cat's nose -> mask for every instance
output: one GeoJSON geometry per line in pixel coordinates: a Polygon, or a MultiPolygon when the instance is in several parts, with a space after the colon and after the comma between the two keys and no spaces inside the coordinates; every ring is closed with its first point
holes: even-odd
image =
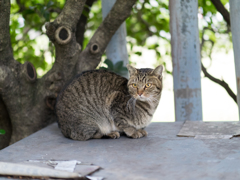
{"type": "Polygon", "coordinates": [[[140,88],[137,92],[137,93],[141,98],[141,94],[142,95],[144,91],[141,89],[140,88]]]}

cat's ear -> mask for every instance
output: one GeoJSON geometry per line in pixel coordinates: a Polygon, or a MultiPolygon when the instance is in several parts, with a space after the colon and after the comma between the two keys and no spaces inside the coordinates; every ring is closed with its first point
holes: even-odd
{"type": "Polygon", "coordinates": [[[159,78],[163,77],[162,76],[162,74],[164,67],[163,69],[163,65],[160,65],[158,66],[153,70],[151,74],[153,74],[153,75],[158,77],[159,78]]]}
{"type": "Polygon", "coordinates": [[[127,66],[128,72],[129,70],[130,76],[131,76],[137,73],[137,69],[128,64],[127,66]]]}

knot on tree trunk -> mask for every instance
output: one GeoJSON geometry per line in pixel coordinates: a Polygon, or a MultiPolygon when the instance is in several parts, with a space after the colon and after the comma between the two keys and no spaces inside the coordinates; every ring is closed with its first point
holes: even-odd
{"type": "Polygon", "coordinates": [[[53,42],[57,42],[57,43],[62,45],[66,44],[70,42],[72,38],[72,33],[70,29],[66,27],[62,26],[61,26],[56,29],[55,25],[53,24],[55,23],[49,23],[49,22],[45,24],[46,29],[46,33],[51,41],[53,42]]]}
{"type": "Polygon", "coordinates": [[[90,48],[90,52],[93,54],[96,54],[100,52],[100,49],[98,44],[97,43],[93,43],[90,48]]]}
{"type": "Polygon", "coordinates": [[[28,62],[26,62],[23,64],[22,73],[24,76],[24,77],[27,81],[32,83],[36,81],[37,77],[36,71],[35,68],[32,63],[28,62]]]}
{"type": "Polygon", "coordinates": [[[58,28],[55,33],[55,39],[58,43],[64,45],[62,44],[67,44],[72,38],[72,34],[70,30],[70,29],[67,28],[63,26],[62,26],[58,28]]]}

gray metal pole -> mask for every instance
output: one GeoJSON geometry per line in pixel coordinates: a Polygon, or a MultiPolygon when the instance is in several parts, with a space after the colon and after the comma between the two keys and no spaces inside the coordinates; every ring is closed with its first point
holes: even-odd
{"type": "Polygon", "coordinates": [[[238,111],[240,116],[240,0],[230,0],[230,18],[231,24],[232,38],[234,54],[235,66],[236,77],[237,89],[237,93],[238,111]]]}
{"type": "MultiPolygon", "coordinates": [[[[115,64],[120,61],[123,61],[125,66],[129,63],[128,58],[128,56],[126,44],[126,26],[125,21],[119,28],[114,35],[108,45],[106,49],[106,54],[108,59],[109,59],[115,64]]],[[[105,18],[111,9],[114,4],[115,4],[116,0],[102,0],[102,11],[103,19],[105,18]]],[[[124,75],[124,76],[128,78],[128,73],[124,75]]]]}
{"type": "Polygon", "coordinates": [[[200,74],[201,70],[200,61],[200,53],[198,23],[198,19],[197,15],[198,11],[198,0],[170,0],[170,21],[172,56],[173,68],[174,88],[175,110],[175,115],[176,121],[183,121],[187,120],[196,121],[202,121],[202,111],[201,88],[201,78],[200,74]]]}

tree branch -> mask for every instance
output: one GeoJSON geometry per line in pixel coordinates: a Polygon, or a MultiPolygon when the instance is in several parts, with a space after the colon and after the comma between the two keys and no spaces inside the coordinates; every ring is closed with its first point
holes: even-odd
{"type": "Polygon", "coordinates": [[[46,28],[47,32],[46,33],[51,41],[54,43],[55,47],[56,55],[55,62],[51,70],[48,71],[37,83],[37,88],[39,92],[43,92],[40,98],[43,99],[45,104],[51,113],[54,107],[55,100],[57,96],[64,84],[74,76],[75,76],[75,67],[78,60],[78,57],[81,51],[81,46],[77,43],[76,38],[76,28],[78,21],[81,16],[86,0],[77,1],[73,0],[67,0],[62,11],[54,21],[50,23],[46,23],[46,28]]]}
{"type": "Polygon", "coordinates": [[[79,1],[69,0],[65,2],[65,4],[63,9],[56,19],[55,18],[54,22],[49,23],[49,22],[45,24],[47,32],[46,33],[51,41],[56,45],[59,44],[63,45],[64,44],[68,44],[70,41],[75,39],[76,26],[78,21],[81,16],[86,0],[79,1]]]}
{"type": "Polygon", "coordinates": [[[201,67],[203,72],[205,76],[206,77],[210,79],[212,81],[218,84],[224,88],[228,93],[233,100],[237,103],[237,97],[226,82],[223,80],[218,79],[214,77],[210,74],[208,73],[206,69],[201,62],[201,67]]]}
{"type": "Polygon", "coordinates": [[[211,0],[211,1],[214,5],[216,8],[218,12],[220,12],[224,19],[227,23],[227,24],[230,28],[230,15],[228,11],[221,2],[220,0],[211,0]]]}
{"type": "Polygon", "coordinates": [[[50,40],[54,43],[56,52],[56,57],[55,62],[52,68],[46,75],[47,76],[48,76],[53,73],[58,73],[62,74],[63,81],[70,79],[71,79],[74,74],[72,73],[72,69],[74,69],[81,49],[81,47],[76,41],[76,35],[75,37],[76,30],[76,26],[78,22],[78,21],[81,16],[85,3],[86,0],[76,1],[72,0],[68,0],[64,6],[63,10],[62,11],[55,20],[54,22],[48,23],[45,24],[47,30],[46,34],[47,34],[50,40]],[[64,69],[68,66],[68,70],[64,69]]]}
{"type": "MultiPolygon", "coordinates": [[[[237,97],[226,82],[223,80],[218,79],[214,77],[210,74],[207,71],[206,66],[205,68],[202,62],[201,63],[201,67],[203,74],[204,72],[205,77],[209,78],[212,81],[218,84],[224,88],[233,100],[237,103],[237,97]]],[[[206,27],[204,27],[203,30],[201,40],[202,40],[200,46],[200,50],[202,53],[202,49],[204,45],[204,43],[207,41],[204,38],[204,34],[206,30],[210,30],[214,32],[216,32],[212,29],[210,29],[206,27]]],[[[210,50],[209,57],[211,56],[211,52],[213,48],[214,44],[211,40],[212,46],[210,50]]]]}
{"type": "Polygon", "coordinates": [[[129,17],[133,6],[137,0],[127,0],[129,1],[121,0],[117,0],[113,7],[109,13],[96,31],[87,46],[85,50],[82,52],[78,62],[77,68],[77,72],[79,73],[86,70],[95,69],[99,63],[101,59],[101,57],[105,50],[109,42],[114,34],[120,26],[126,19],[128,17],[129,17]]]}
{"type": "Polygon", "coordinates": [[[86,14],[82,14],[77,24],[76,38],[77,42],[81,45],[82,48],[83,45],[84,35],[86,28],[87,21],[88,19],[88,15],[93,4],[96,0],[87,0],[86,3],[86,4],[83,11],[86,13],[86,14]],[[85,15],[87,14],[87,16],[85,15]]]}
{"type": "Polygon", "coordinates": [[[61,12],[55,20],[54,23],[56,26],[62,24],[60,25],[65,26],[69,28],[70,28],[75,31],[76,30],[76,26],[79,19],[82,13],[86,0],[80,0],[76,1],[72,0],[67,0],[62,11],[61,12]]]}

